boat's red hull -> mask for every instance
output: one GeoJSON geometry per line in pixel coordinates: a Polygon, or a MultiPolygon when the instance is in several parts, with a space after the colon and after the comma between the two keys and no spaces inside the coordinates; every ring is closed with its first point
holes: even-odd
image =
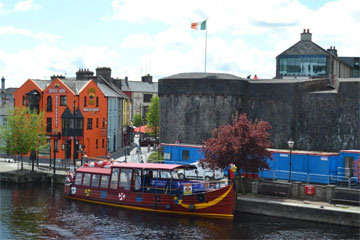
{"type": "Polygon", "coordinates": [[[234,189],[233,184],[217,189],[205,192],[205,193],[182,196],[178,196],[161,193],[149,193],[140,191],[136,192],[127,191],[122,192],[114,191],[107,191],[98,189],[88,188],[80,186],[72,187],[68,184],[65,187],[65,193],[67,198],[95,203],[140,210],[161,212],[170,213],[185,214],[220,217],[233,217],[233,211],[235,202],[234,195],[234,189]]]}

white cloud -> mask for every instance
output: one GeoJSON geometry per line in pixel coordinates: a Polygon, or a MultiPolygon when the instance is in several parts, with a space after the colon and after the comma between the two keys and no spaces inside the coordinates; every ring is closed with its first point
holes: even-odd
{"type": "Polygon", "coordinates": [[[192,1],[188,0],[179,1],[157,0],[152,1],[132,0],[114,0],[112,20],[132,22],[139,24],[151,21],[155,24],[159,22],[167,24],[168,28],[160,32],[154,33],[149,32],[139,35],[130,36],[124,41],[122,46],[136,48],[149,46],[151,53],[141,57],[141,64],[145,64],[151,60],[153,73],[162,75],[175,74],[182,71],[202,71],[204,60],[203,52],[204,47],[203,32],[199,31],[197,35],[190,27],[190,23],[208,18],[208,47],[207,70],[212,71],[227,71],[245,76],[249,73],[258,73],[261,77],[270,78],[275,75],[275,57],[300,40],[300,34],[304,28],[309,29],[313,34],[313,41],[325,49],[329,47],[328,42],[336,46],[342,56],[355,56],[359,54],[360,48],[358,41],[360,37],[360,16],[360,0],[341,0],[329,2],[317,10],[310,9],[296,0],[247,1],[229,0],[225,1],[209,0],[192,1]],[[251,42],[247,42],[247,37],[258,39],[259,46],[255,46],[251,42]],[[259,44],[270,46],[266,49],[259,44]]]}
{"type": "Polygon", "coordinates": [[[69,76],[75,76],[75,72],[80,68],[88,68],[94,71],[96,67],[103,66],[110,66],[116,74],[121,71],[119,64],[120,59],[119,54],[106,47],[96,46],[81,46],[78,48],[70,50],[63,50],[51,44],[42,44],[31,50],[21,51],[15,54],[10,54],[0,50],[0,70],[2,74],[7,80],[7,88],[9,84],[15,87],[20,87],[28,78],[37,79],[50,79],[50,75],[66,74],[69,76]]]}
{"type": "Polygon", "coordinates": [[[0,27],[0,35],[21,35],[29,37],[35,39],[40,40],[44,40],[53,43],[57,42],[57,41],[59,38],[59,36],[52,35],[47,33],[41,33],[43,32],[38,33],[34,33],[31,31],[26,29],[16,28],[12,26],[2,26],[4,27],[0,27]]]}
{"type": "Polygon", "coordinates": [[[20,1],[15,5],[14,10],[17,12],[23,12],[32,10],[36,10],[40,8],[40,5],[33,2],[33,0],[22,0],[24,1],[20,1]]]}
{"type": "Polygon", "coordinates": [[[116,49],[102,46],[101,39],[97,46],[73,46],[67,45],[65,50],[56,46],[60,37],[10,26],[0,28],[0,34],[17,34],[43,41],[34,49],[23,50],[16,53],[0,52],[0,72],[18,86],[29,78],[49,78],[51,74],[66,74],[73,77],[78,68],[88,68],[94,71],[96,67],[107,66],[112,68],[112,75],[116,77],[128,76],[132,80],[140,80],[141,74],[149,73],[159,78],[183,72],[202,72],[204,68],[204,42],[205,32],[190,29],[190,23],[208,18],[207,72],[224,72],[243,77],[256,74],[261,78],[272,78],[275,74],[275,57],[300,40],[300,34],[305,27],[313,33],[313,41],[325,49],[335,45],[340,56],[358,56],[360,52],[360,30],[360,0],[339,0],[329,2],[315,11],[303,5],[297,0],[240,1],[236,0],[201,0],[197,1],[189,0],[176,1],[162,0],[113,0],[113,13],[107,20],[129,24],[124,32],[125,39],[113,38],[120,43],[116,49]],[[139,33],[139,28],[132,32],[134,25],[139,26],[156,26],[156,30],[149,28],[139,33]]]}
{"type": "Polygon", "coordinates": [[[133,34],[135,35],[130,35],[129,37],[122,41],[121,46],[123,48],[137,48],[148,47],[152,47],[154,44],[154,42],[152,38],[149,34],[133,34]]]}

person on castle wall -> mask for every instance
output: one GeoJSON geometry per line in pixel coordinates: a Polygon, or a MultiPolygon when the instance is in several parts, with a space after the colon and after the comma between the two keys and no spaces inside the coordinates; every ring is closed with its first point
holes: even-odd
{"type": "Polygon", "coordinates": [[[253,79],[258,79],[257,75],[255,74],[253,79]]]}

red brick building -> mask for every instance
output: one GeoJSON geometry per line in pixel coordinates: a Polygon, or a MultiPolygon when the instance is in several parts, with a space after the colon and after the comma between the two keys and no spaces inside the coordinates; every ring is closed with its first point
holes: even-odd
{"type": "MultiPolygon", "coordinates": [[[[115,88],[105,81],[97,81],[97,77],[90,75],[87,80],[83,75],[81,79],[66,79],[62,76],[54,76],[49,80],[36,80],[28,79],[14,94],[14,107],[28,106],[32,109],[45,112],[44,121],[47,127],[46,131],[49,136],[50,150],[52,160],[54,157],[54,145],[58,150],[56,153],[56,158],[65,159],[81,159],[81,154],[85,154],[89,157],[105,156],[110,148],[109,146],[108,125],[109,99],[121,100],[128,97],[119,90],[115,88]]],[[[117,144],[121,147],[121,141],[117,144]]],[[[115,119],[112,114],[110,118],[115,119]]],[[[116,149],[114,142],[114,152],[116,149]]],[[[122,112],[117,115],[121,116],[122,112]]],[[[119,123],[120,129],[122,124],[119,123]]]]}

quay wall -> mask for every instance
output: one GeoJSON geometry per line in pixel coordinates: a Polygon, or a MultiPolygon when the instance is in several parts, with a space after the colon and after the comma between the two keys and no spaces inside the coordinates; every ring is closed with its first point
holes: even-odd
{"type": "Polygon", "coordinates": [[[360,213],[343,211],[341,210],[338,211],[321,206],[311,206],[299,205],[288,203],[263,199],[256,199],[239,197],[237,200],[236,209],[237,212],[243,212],[247,213],[271,216],[277,217],[281,217],[291,219],[308,221],[331,224],[341,225],[351,227],[360,227],[360,213]]]}
{"type": "Polygon", "coordinates": [[[9,172],[0,172],[0,181],[3,182],[17,183],[36,182],[51,182],[60,184],[64,184],[65,182],[65,175],[61,174],[58,174],[54,175],[51,173],[36,172],[26,171],[11,171],[9,172]]]}

